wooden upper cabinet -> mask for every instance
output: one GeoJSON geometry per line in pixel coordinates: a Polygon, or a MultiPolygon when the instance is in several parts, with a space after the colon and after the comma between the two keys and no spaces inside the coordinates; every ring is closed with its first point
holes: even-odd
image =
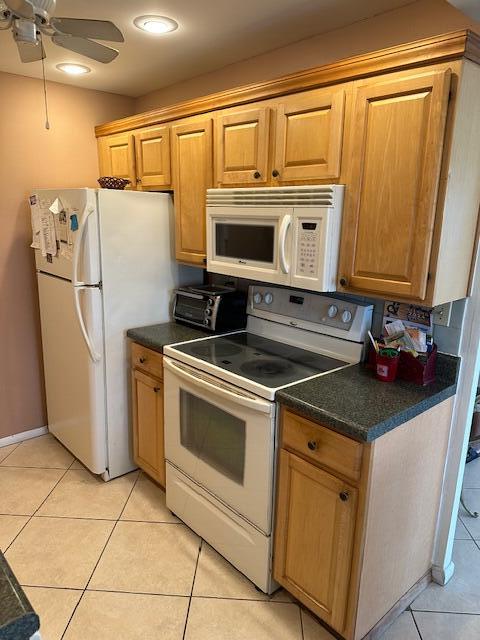
{"type": "Polygon", "coordinates": [[[262,106],[258,108],[229,111],[225,113],[219,113],[216,118],[215,142],[216,182],[223,185],[236,184],[242,185],[249,184],[264,186],[268,179],[269,120],[270,116],[270,108],[262,106]]]}
{"type": "Polygon", "coordinates": [[[344,630],[351,568],[358,490],[332,475],[282,449],[280,453],[280,464],[277,503],[277,517],[274,553],[274,578],[295,596],[305,603],[333,628],[340,632],[344,630]]]}
{"type": "Polygon", "coordinates": [[[343,219],[343,233],[339,273],[340,284],[347,290],[405,297],[420,300],[425,299],[431,249],[450,85],[450,70],[446,69],[418,75],[406,76],[390,80],[380,79],[358,82],[354,92],[354,108],[346,198],[343,219]]]}
{"type": "Polygon", "coordinates": [[[132,188],[135,188],[136,184],[134,138],[130,132],[123,133],[99,138],[98,143],[100,176],[111,176],[123,178],[130,180],[132,188]]]}
{"type": "Polygon", "coordinates": [[[175,229],[176,258],[180,261],[204,266],[206,259],[206,190],[212,186],[213,180],[213,151],[212,118],[202,118],[188,121],[172,126],[172,164],[174,177],[175,211],[176,224],[175,229]]]}
{"type": "Polygon", "coordinates": [[[343,89],[322,89],[302,94],[282,98],[276,109],[276,134],[272,176],[280,182],[286,181],[336,179],[340,176],[340,171],[344,118],[345,93],[343,89]]]}
{"type": "Polygon", "coordinates": [[[170,172],[170,132],[168,126],[160,126],[140,130],[134,133],[136,162],[136,178],[138,186],[145,189],[166,187],[170,186],[171,181],[170,172]]]}

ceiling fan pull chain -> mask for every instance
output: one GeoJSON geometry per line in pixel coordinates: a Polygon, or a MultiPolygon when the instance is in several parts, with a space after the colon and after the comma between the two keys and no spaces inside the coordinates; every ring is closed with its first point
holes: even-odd
{"type": "Polygon", "coordinates": [[[46,77],[45,71],[44,56],[43,39],[40,33],[39,35],[39,39],[42,50],[42,70],[43,82],[44,94],[45,116],[45,129],[49,131],[50,127],[48,109],[48,108],[46,77]]]}

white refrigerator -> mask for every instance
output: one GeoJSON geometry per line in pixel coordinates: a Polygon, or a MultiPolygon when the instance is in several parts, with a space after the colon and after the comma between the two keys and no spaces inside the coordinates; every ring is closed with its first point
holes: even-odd
{"type": "Polygon", "coordinates": [[[48,422],[49,431],[60,441],[92,472],[108,480],[134,469],[129,403],[130,391],[129,361],[126,334],[128,328],[168,321],[171,317],[172,290],[179,284],[196,283],[202,281],[202,270],[175,263],[173,244],[173,206],[171,196],[165,193],[131,192],[86,188],[59,190],[37,190],[30,197],[39,297],[48,422]]]}

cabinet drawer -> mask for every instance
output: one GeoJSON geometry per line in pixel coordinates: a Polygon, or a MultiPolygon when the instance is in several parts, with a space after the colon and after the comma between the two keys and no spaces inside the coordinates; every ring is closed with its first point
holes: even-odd
{"type": "Polygon", "coordinates": [[[163,357],[161,354],[136,343],[132,343],[131,347],[132,367],[141,369],[160,379],[163,379],[163,357]]]}
{"type": "Polygon", "coordinates": [[[295,451],[313,462],[320,464],[354,480],[359,480],[361,471],[362,451],[362,444],[285,410],[283,414],[283,427],[282,446],[295,451]]]}

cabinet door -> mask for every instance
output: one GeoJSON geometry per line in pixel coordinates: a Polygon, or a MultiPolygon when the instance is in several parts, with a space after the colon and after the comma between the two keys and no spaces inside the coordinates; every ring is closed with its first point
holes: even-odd
{"type": "Polygon", "coordinates": [[[176,258],[180,261],[204,266],[206,259],[206,190],[212,186],[213,175],[212,118],[206,118],[172,126],[172,146],[175,198],[175,230],[176,258]]]}
{"type": "Polygon", "coordinates": [[[143,188],[166,187],[170,185],[170,151],[169,126],[161,126],[138,131],[134,134],[135,142],[137,181],[138,185],[143,188]]]}
{"type": "Polygon", "coordinates": [[[138,466],[160,483],[165,486],[164,430],[163,423],[163,385],[160,381],[137,370],[133,370],[132,375],[133,434],[134,454],[134,459],[138,466]]]}
{"type": "Polygon", "coordinates": [[[269,123],[270,111],[267,106],[255,109],[236,111],[218,115],[216,121],[215,157],[216,165],[216,182],[224,185],[235,184],[249,184],[263,186],[268,180],[268,174],[269,123]]]}
{"type": "Polygon", "coordinates": [[[276,140],[272,175],[280,182],[303,180],[320,180],[339,177],[343,133],[345,94],[343,89],[335,90],[329,89],[315,91],[283,98],[276,108],[276,140]]]}
{"type": "Polygon", "coordinates": [[[340,632],[344,629],[352,558],[352,551],[357,499],[357,490],[315,466],[282,449],[280,453],[280,465],[277,503],[274,557],[274,578],[333,628],[340,632]]]}
{"type": "Polygon", "coordinates": [[[343,235],[339,273],[340,283],[348,290],[375,293],[421,300],[425,298],[442,154],[450,81],[450,70],[444,70],[383,82],[359,83],[355,91],[350,167],[343,220],[343,235]]]}
{"type": "Polygon", "coordinates": [[[131,187],[135,188],[136,184],[134,141],[133,135],[129,132],[99,138],[98,143],[100,176],[111,176],[124,178],[130,180],[131,187]]]}

